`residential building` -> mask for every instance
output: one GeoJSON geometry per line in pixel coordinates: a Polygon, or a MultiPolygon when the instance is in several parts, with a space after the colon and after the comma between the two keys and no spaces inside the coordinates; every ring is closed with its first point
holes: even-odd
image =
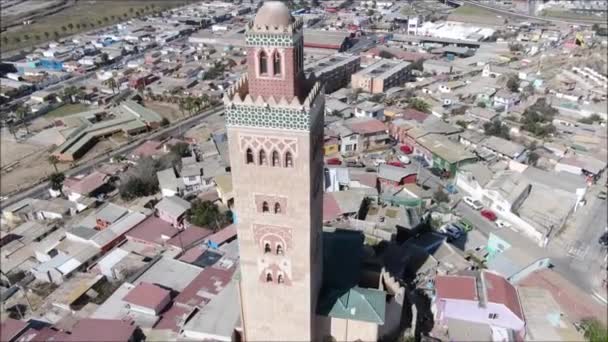
{"type": "Polygon", "coordinates": [[[376,103],[369,101],[363,101],[355,106],[355,117],[362,118],[371,118],[380,120],[384,120],[384,105],[376,103]]]}
{"type": "Polygon", "coordinates": [[[401,167],[385,164],[381,164],[378,169],[378,178],[380,183],[383,187],[388,186],[396,186],[408,184],[415,184],[417,175],[417,167],[413,165],[409,165],[406,167],[401,167]]]}
{"type": "Polygon", "coordinates": [[[375,94],[386,92],[389,88],[403,85],[409,78],[411,67],[410,68],[411,63],[403,61],[387,60],[381,60],[362,70],[352,75],[351,82],[352,89],[361,89],[364,91],[375,94]]]}
{"type": "Polygon", "coordinates": [[[358,152],[362,152],[382,149],[388,147],[389,139],[387,126],[382,122],[376,119],[359,119],[356,118],[345,121],[344,123],[357,137],[357,142],[355,147],[354,145],[354,150],[358,152]]]}
{"type": "Polygon", "coordinates": [[[314,78],[318,79],[324,83],[326,93],[331,93],[348,85],[350,81],[350,76],[360,69],[360,56],[338,53],[305,65],[305,73],[314,78]]]}
{"type": "Polygon", "coordinates": [[[480,144],[482,148],[494,155],[502,159],[521,161],[526,157],[525,153],[526,147],[522,145],[509,140],[494,136],[490,136],[482,141],[480,144]]]}
{"type": "Polygon", "coordinates": [[[435,324],[447,325],[449,320],[453,319],[487,325],[493,330],[500,329],[504,331],[503,335],[509,336],[509,331],[515,332],[519,340],[523,340],[525,336],[525,320],[516,288],[503,277],[492,272],[484,270],[477,273],[462,273],[454,275],[440,275],[435,278],[435,296],[434,300],[436,311],[435,324]]]}
{"type": "Polygon", "coordinates": [[[175,227],[180,228],[183,226],[186,212],[191,208],[191,204],[187,201],[179,197],[175,196],[171,196],[167,197],[164,197],[155,207],[158,217],[174,226],[175,227]]]}

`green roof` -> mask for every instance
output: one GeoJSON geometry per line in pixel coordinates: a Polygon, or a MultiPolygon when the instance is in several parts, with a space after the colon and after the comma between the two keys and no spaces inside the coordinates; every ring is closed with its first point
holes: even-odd
{"type": "Polygon", "coordinates": [[[334,296],[333,306],[329,309],[328,316],[335,318],[363,321],[374,323],[381,325],[384,324],[386,305],[386,295],[384,291],[373,289],[360,288],[356,286],[341,294],[337,290],[334,296]]]}

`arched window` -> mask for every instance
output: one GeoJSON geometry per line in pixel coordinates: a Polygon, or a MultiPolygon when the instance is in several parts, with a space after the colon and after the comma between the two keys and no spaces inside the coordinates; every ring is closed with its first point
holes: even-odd
{"type": "Polygon", "coordinates": [[[267,253],[271,253],[272,250],[271,249],[270,243],[265,243],[264,252],[267,253]]]}
{"type": "Polygon", "coordinates": [[[280,166],[279,154],[276,150],[272,152],[272,166],[280,166]]]}
{"type": "Polygon", "coordinates": [[[266,165],[267,163],[266,158],[266,154],[264,150],[260,150],[259,153],[259,164],[262,165],[266,165]]]}
{"type": "Polygon", "coordinates": [[[283,255],[283,250],[282,245],[278,244],[276,248],[276,254],[279,255],[283,255]]]}
{"type": "Polygon", "coordinates": [[[265,51],[262,50],[259,55],[259,73],[262,74],[267,74],[268,72],[268,62],[267,64],[268,57],[265,51]]]}
{"type": "Polygon", "coordinates": [[[264,201],[262,205],[262,212],[269,212],[269,209],[268,202],[264,201]]]}
{"type": "Polygon", "coordinates": [[[285,155],[285,167],[293,167],[293,158],[291,152],[287,151],[285,155]]]}
{"type": "Polygon", "coordinates": [[[277,279],[277,283],[280,284],[284,283],[283,275],[279,274],[277,279]]]}
{"type": "Polygon", "coordinates": [[[281,56],[279,52],[277,51],[276,50],[273,54],[273,74],[276,76],[281,74],[281,56]]]}
{"type": "Polygon", "coordinates": [[[271,282],[273,281],[271,273],[267,273],[266,278],[266,282],[271,282]]]}
{"type": "Polygon", "coordinates": [[[276,202],[278,203],[275,203],[274,208],[274,213],[277,214],[281,213],[281,207],[280,203],[276,202]]]}
{"type": "Polygon", "coordinates": [[[254,159],[252,150],[249,147],[246,151],[246,164],[252,164],[254,163],[254,159]]]}

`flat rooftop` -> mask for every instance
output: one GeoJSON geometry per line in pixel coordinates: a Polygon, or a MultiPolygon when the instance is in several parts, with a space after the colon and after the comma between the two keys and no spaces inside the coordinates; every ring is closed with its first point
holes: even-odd
{"type": "Polygon", "coordinates": [[[362,70],[356,74],[361,75],[369,76],[377,78],[386,78],[399,71],[409,66],[412,63],[405,61],[385,60],[381,60],[362,70]]]}

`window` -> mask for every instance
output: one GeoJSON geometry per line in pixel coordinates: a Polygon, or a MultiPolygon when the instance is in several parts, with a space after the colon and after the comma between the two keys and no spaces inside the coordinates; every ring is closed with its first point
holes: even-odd
{"type": "Polygon", "coordinates": [[[269,209],[268,202],[264,201],[262,205],[262,212],[269,212],[269,209]]]}
{"type": "Polygon", "coordinates": [[[262,74],[267,74],[268,72],[267,61],[268,57],[265,51],[262,50],[259,55],[259,73],[262,74]]]}
{"type": "Polygon", "coordinates": [[[281,213],[281,208],[280,203],[276,202],[278,203],[275,203],[274,209],[274,213],[277,214],[281,213]]]}
{"type": "Polygon", "coordinates": [[[280,284],[284,283],[283,275],[279,274],[277,280],[278,284],[280,284]]]}
{"type": "Polygon", "coordinates": [[[267,161],[266,160],[266,154],[264,150],[260,150],[259,153],[259,164],[262,165],[266,165],[267,161]]]}
{"type": "Polygon", "coordinates": [[[489,319],[496,319],[498,318],[498,314],[494,313],[490,313],[488,316],[489,319]]]}
{"type": "Polygon", "coordinates": [[[285,155],[285,167],[293,167],[293,158],[291,152],[287,151],[285,155]]]}
{"type": "Polygon", "coordinates": [[[273,151],[272,154],[272,166],[280,166],[279,153],[277,151],[273,151]]]}
{"type": "Polygon", "coordinates": [[[270,243],[265,243],[264,252],[265,253],[271,253],[271,248],[270,243]]]}
{"type": "Polygon", "coordinates": [[[276,254],[279,255],[283,255],[283,250],[282,245],[278,244],[276,248],[276,254]]]}
{"type": "Polygon", "coordinates": [[[253,153],[251,149],[249,147],[246,151],[246,164],[253,164],[254,162],[253,153]]]}
{"type": "Polygon", "coordinates": [[[275,51],[273,55],[273,74],[276,76],[281,74],[281,56],[279,52],[277,51],[275,51]]]}
{"type": "Polygon", "coordinates": [[[271,273],[267,273],[266,278],[266,282],[271,282],[273,281],[271,273]]]}

